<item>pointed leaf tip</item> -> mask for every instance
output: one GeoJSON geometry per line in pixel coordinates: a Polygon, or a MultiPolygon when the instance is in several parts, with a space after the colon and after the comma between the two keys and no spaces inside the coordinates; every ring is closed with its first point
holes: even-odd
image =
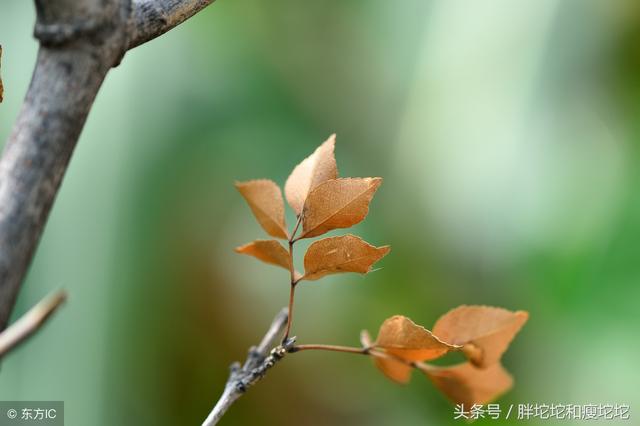
{"type": "Polygon", "coordinates": [[[284,203],[280,189],[274,181],[264,179],[241,182],[236,182],[235,186],[245,199],[262,228],[270,235],[277,238],[288,239],[284,215],[284,203]]]}
{"type": "Polygon", "coordinates": [[[287,201],[297,215],[301,214],[309,192],[325,181],[337,178],[338,174],[334,151],[335,149],[335,134],[333,134],[308,157],[296,166],[286,181],[284,189],[287,201]]]}
{"type": "Polygon", "coordinates": [[[459,346],[453,345],[445,342],[436,337],[432,332],[417,324],[407,317],[401,315],[397,315],[388,319],[381,325],[378,336],[375,343],[376,347],[382,348],[408,361],[426,361],[435,359],[442,356],[451,350],[459,349],[459,346]]]}
{"type": "Polygon", "coordinates": [[[254,257],[264,262],[278,266],[283,268],[289,270],[290,260],[290,254],[277,240],[256,240],[234,249],[237,253],[249,255],[254,257]]]}
{"type": "Polygon", "coordinates": [[[528,319],[528,313],[524,311],[518,311],[514,312],[501,308],[486,306],[475,306],[463,305],[448,312],[439,319],[434,326],[433,333],[444,341],[459,345],[471,345],[463,351],[470,361],[481,368],[497,363],[513,339],[528,319]]]}

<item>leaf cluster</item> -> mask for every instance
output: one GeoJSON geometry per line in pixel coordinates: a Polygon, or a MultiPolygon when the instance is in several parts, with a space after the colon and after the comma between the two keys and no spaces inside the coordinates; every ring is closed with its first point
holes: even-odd
{"type": "MultiPolygon", "coordinates": [[[[335,157],[335,135],[332,135],[311,154],[293,169],[284,186],[285,199],[296,214],[297,221],[290,233],[285,222],[285,205],[281,190],[274,181],[263,179],[236,183],[236,187],[245,199],[258,222],[268,235],[288,241],[288,249],[275,239],[256,240],[236,248],[236,252],[254,257],[262,261],[289,270],[291,289],[289,321],[292,315],[294,288],[301,280],[314,281],[330,274],[353,272],[365,274],[371,270],[373,265],[390,252],[390,246],[376,247],[351,234],[320,239],[311,244],[304,256],[304,273],[296,271],[293,264],[293,245],[299,239],[317,237],[335,229],[348,228],[360,222],[367,216],[372,198],[382,182],[382,178],[339,178],[335,157]]],[[[386,376],[397,383],[408,383],[413,368],[420,370],[452,401],[466,405],[487,403],[512,387],[513,379],[502,366],[500,360],[512,340],[527,320],[529,315],[523,311],[514,312],[495,307],[463,305],[450,311],[438,319],[431,331],[415,323],[405,316],[398,315],[385,319],[374,342],[366,331],[361,332],[361,349],[326,345],[299,345],[292,350],[321,349],[369,355],[378,369],[386,376]],[[427,363],[455,351],[463,352],[466,362],[449,366],[438,366],[427,363]]],[[[286,342],[291,326],[289,322],[284,338],[286,342]]]]}
{"type": "MultiPolygon", "coordinates": [[[[348,228],[362,221],[366,217],[373,196],[382,182],[382,178],[339,178],[334,153],[336,135],[332,135],[308,157],[295,167],[285,183],[285,195],[288,203],[296,214],[297,222],[292,232],[288,232],[285,220],[285,208],[281,190],[275,182],[265,179],[237,182],[236,187],[245,199],[261,227],[272,237],[289,241],[289,251],[277,240],[257,240],[236,248],[236,252],[252,256],[266,262],[289,270],[293,268],[292,244],[301,239],[320,236],[334,229],[348,228]]],[[[310,245],[304,257],[304,273],[292,272],[292,285],[304,280],[313,281],[330,274],[353,272],[365,274],[371,270],[372,266],[390,251],[390,246],[375,247],[357,236],[349,235],[320,239],[310,245]]]]}
{"type": "Polygon", "coordinates": [[[439,317],[431,332],[404,316],[394,316],[384,321],[380,328],[376,341],[371,343],[367,332],[363,331],[361,338],[363,346],[369,349],[376,367],[391,380],[400,383],[405,383],[409,381],[412,368],[416,368],[425,374],[441,392],[454,402],[470,406],[474,404],[484,404],[498,397],[512,386],[513,380],[511,376],[501,365],[500,359],[517,333],[528,319],[528,313],[521,311],[514,312],[496,307],[462,305],[439,317]],[[450,366],[437,366],[425,363],[442,357],[448,353],[460,350],[467,358],[466,362],[450,366]]]}

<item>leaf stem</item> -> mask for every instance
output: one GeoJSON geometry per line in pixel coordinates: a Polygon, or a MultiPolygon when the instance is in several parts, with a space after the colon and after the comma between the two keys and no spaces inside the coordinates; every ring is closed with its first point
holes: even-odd
{"type": "Polygon", "coordinates": [[[369,355],[369,348],[363,348],[343,346],[336,345],[316,344],[304,344],[302,345],[297,345],[292,348],[289,352],[298,352],[308,350],[320,350],[338,352],[360,354],[365,355],[369,355]]]}
{"type": "Polygon", "coordinates": [[[302,213],[299,215],[298,215],[296,223],[294,227],[290,238],[289,241],[291,243],[295,242],[298,239],[295,239],[295,235],[301,223],[302,219],[302,213]]]}
{"type": "Polygon", "coordinates": [[[288,308],[288,314],[286,330],[282,342],[286,342],[289,337],[291,329],[293,317],[294,300],[295,294],[295,289],[297,282],[293,260],[294,253],[293,248],[296,240],[295,235],[302,221],[302,213],[298,217],[288,242],[289,250],[289,260],[290,282],[290,294],[288,308]]]}
{"type": "Polygon", "coordinates": [[[428,371],[439,368],[423,362],[415,362],[406,360],[400,357],[374,347],[352,347],[335,345],[317,344],[304,344],[300,345],[294,345],[288,352],[293,353],[308,350],[317,350],[367,355],[390,360],[398,362],[408,366],[414,368],[424,371],[428,371]]]}
{"type": "Polygon", "coordinates": [[[284,336],[282,342],[286,342],[289,336],[291,330],[293,314],[294,301],[296,282],[292,280],[290,287],[290,294],[288,308],[288,313],[287,324],[284,336]]]}

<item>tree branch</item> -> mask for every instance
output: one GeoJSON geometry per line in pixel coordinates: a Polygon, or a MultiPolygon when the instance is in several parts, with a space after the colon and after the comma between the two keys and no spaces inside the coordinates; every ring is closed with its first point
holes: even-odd
{"type": "Polygon", "coordinates": [[[295,338],[290,339],[278,346],[273,346],[278,342],[286,327],[288,318],[288,308],[283,308],[276,316],[260,344],[256,347],[250,348],[247,359],[242,367],[237,362],[232,364],[230,368],[230,374],[222,394],[215,406],[201,426],[212,426],[216,424],[233,404],[238,399],[252,386],[260,380],[267,372],[271,368],[288,353],[295,343],[295,338]]]}
{"type": "Polygon", "coordinates": [[[134,0],[133,5],[133,15],[131,31],[132,35],[130,39],[128,48],[131,49],[161,35],[175,27],[191,17],[216,0],[134,0]]]}
{"type": "Polygon", "coordinates": [[[5,328],[72,154],[95,98],[109,70],[118,64],[127,50],[159,36],[189,18],[214,0],[73,0],[35,0],[37,13],[35,35],[40,41],[40,48],[31,82],[22,107],[0,159],[0,331],[5,328]]]}
{"type": "Polygon", "coordinates": [[[41,328],[53,313],[63,304],[67,296],[65,291],[57,291],[42,300],[4,331],[0,335],[0,358],[1,358],[41,328]]]}

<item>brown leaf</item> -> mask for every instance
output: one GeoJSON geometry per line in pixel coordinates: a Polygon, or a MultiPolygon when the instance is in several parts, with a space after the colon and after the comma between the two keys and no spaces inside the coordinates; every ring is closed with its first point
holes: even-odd
{"type": "MultiPolygon", "coordinates": [[[[372,350],[371,355],[374,365],[386,376],[397,383],[404,384],[409,382],[412,368],[408,365],[402,362],[393,359],[385,353],[381,354],[372,350]]],[[[363,348],[372,348],[374,345],[367,330],[362,330],[360,336],[360,341],[363,348]]]]}
{"type": "Polygon", "coordinates": [[[369,244],[357,236],[350,235],[326,238],[315,242],[310,246],[304,257],[305,274],[303,280],[316,280],[326,275],[344,272],[355,272],[364,274],[370,271],[372,265],[386,255],[390,250],[389,246],[376,247],[369,244]]]}
{"type": "Polygon", "coordinates": [[[336,162],[334,154],[335,140],[335,134],[333,134],[308,157],[296,166],[288,178],[285,184],[284,190],[287,201],[298,216],[302,212],[305,201],[310,191],[317,187],[320,184],[330,179],[335,179],[338,175],[336,162]]]}
{"type": "Polygon", "coordinates": [[[396,315],[386,320],[380,328],[378,336],[375,343],[375,347],[384,349],[388,352],[392,353],[408,361],[424,361],[436,359],[442,356],[452,349],[459,349],[459,346],[452,345],[442,341],[425,328],[416,324],[408,318],[400,315],[396,315]]]}
{"type": "Polygon", "coordinates": [[[469,408],[474,404],[485,404],[494,400],[512,387],[513,380],[510,374],[504,369],[500,363],[496,363],[484,369],[476,368],[469,361],[455,366],[445,367],[428,366],[424,371],[438,389],[446,395],[448,399],[457,404],[464,404],[464,407],[469,408]]]}
{"type": "MultiPolygon", "coordinates": [[[[384,349],[385,352],[409,362],[419,362],[431,360],[441,357],[451,350],[459,349],[459,347],[442,342],[428,330],[416,324],[407,317],[398,315],[385,320],[381,327],[376,341],[374,345],[375,348],[384,349]]],[[[403,363],[392,359],[374,358],[377,367],[392,380],[405,384],[409,380],[410,370],[403,363]]]]}
{"type": "Polygon", "coordinates": [[[238,253],[249,255],[254,257],[260,260],[289,270],[290,266],[290,254],[277,240],[257,240],[236,248],[235,251],[238,253]]]}
{"type": "Polygon", "coordinates": [[[386,377],[395,382],[401,384],[405,384],[409,382],[411,377],[412,367],[397,360],[387,358],[377,355],[373,351],[372,358],[374,364],[386,377]]]}
{"type": "Polygon", "coordinates": [[[461,345],[474,345],[463,350],[473,364],[482,367],[486,367],[498,362],[514,337],[528,319],[528,313],[523,311],[514,312],[501,308],[485,306],[471,306],[463,305],[448,312],[439,319],[434,326],[433,333],[442,340],[452,344],[461,345]]]}
{"type": "Polygon", "coordinates": [[[301,238],[315,237],[334,229],[351,227],[364,219],[368,213],[370,202],[375,192],[382,182],[382,178],[344,178],[329,180],[321,184],[309,193],[303,209],[303,230],[301,238]]]}
{"type": "Polygon", "coordinates": [[[273,237],[286,239],[288,238],[286,228],[284,214],[284,203],[280,189],[273,181],[264,179],[244,182],[236,182],[235,186],[246,200],[259,223],[266,232],[273,237]]]}

